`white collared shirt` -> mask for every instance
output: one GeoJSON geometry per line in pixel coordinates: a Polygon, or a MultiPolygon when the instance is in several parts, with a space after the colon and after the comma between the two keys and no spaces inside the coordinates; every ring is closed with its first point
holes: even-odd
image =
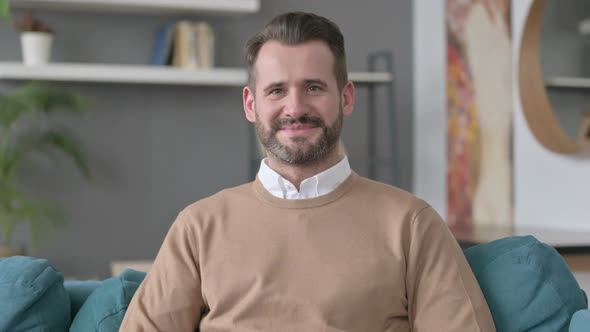
{"type": "Polygon", "coordinates": [[[266,159],[262,160],[258,174],[258,178],[267,191],[274,196],[285,199],[302,199],[313,198],[330,193],[346,180],[351,173],[351,169],[346,155],[340,162],[326,170],[312,177],[306,179],[301,182],[299,192],[293,184],[267,165],[266,159]]]}

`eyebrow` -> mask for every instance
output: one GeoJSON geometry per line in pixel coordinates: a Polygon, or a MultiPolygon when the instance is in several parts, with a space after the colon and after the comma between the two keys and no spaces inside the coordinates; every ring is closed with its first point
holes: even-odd
{"type": "MultiPolygon", "coordinates": [[[[305,85],[313,84],[317,84],[322,86],[327,88],[328,84],[326,82],[320,79],[306,79],[303,81],[305,85]]],[[[282,87],[286,84],[285,83],[280,81],[278,82],[273,82],[267,85],[263,90],[264,92],[277,88],[282,87]]]]}
{"type": "Polygon", "coordinates": [[[280,87],[282,87],[284,84],[284,82],[272,82],[263,89],[264,92],[266,92],[273,89],[280,87]]]}
{"type": "Polygon", "coordinates": [[[306,79],[304,81],[306,85],[312,84],[316,84],[320,85],[324,87],[327,87],[328,85],[326,82],[320,79],[306,79]]]}

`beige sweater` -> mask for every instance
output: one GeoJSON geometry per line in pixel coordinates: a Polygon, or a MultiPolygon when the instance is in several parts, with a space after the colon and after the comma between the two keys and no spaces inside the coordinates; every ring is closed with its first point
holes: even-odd
{"type": "Polygon", "coordinates": [[[401,190],[363,178],[354,173],[332,193],[312,199],[288,200],[277,198],[268,193],[259,181],[226,190],[191,205],[181,212],[171,228],[147,277],[132,299],[120,331],[194,331],[198,326],[201,332],[254,331],[334,332],[339,331],[377,332],[434,331],[495,331],[492,318],[481,291],[458,245],[437,213],[426,203],[401,190]]]}

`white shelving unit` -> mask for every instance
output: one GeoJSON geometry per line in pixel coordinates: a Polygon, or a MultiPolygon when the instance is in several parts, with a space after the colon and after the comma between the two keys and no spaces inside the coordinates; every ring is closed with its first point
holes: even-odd
{"type": "MultiPolygon", "coordinates": [[[[124,83],[147,84],[190,85],[217,86],[243,86],[247,79],[246,69],[234,68],[217,68],[205,70],[188,70],[171,67],[132,65],[88,64],[62,63],[54,63],[43,66],[26,66],[20,63],[0,62],[0,79],[7,80],[33,80],[81,82],[124,83]]],[[[387,83],[393,80],[392,74],[388,72],[350,72],[349,77],[354,83],[387,83]]]]}
{"type": "Polygon", "coordinates": [[[546,86],[552,88],[573,88],[586,89],[590,89],[590,78],[576,77],[552,77],[545,80],[546,86]]]}
{"type": "MultiPolygon", "coordinates": [[[[43,66],[28,67],[20,63],[0,62],[0,80],[39,80],[54,81],[153,84],[188,85],[217,86],[243,86],[248,78],[244,69],[236,68],[217,68],[206,70],[186,70],[170,67],[162,67],[143,65],[121,65],[82,63],[53,63],[43,66]]],[[[16,8],[93,11],[164,14],[162,13],[188,13],[245,14],[258,12],[260,8],[260,0],[11,0],[11,7],[16,8]]],[[[356,83],[385,83],[392,82],[393,78],[391,72],[353,72],[348,75],[356,83]]]]}
{"type": "Polygon", "coordinates": [[[220,14],[245,14],[258,12],[260,8],[260,0],[11,0],[11,6],[14,8],[25,8],[42,9],[65,10],[90,11],[119,12],[135,13],[172,14],[184,14],[194,12],[220,14]]]}

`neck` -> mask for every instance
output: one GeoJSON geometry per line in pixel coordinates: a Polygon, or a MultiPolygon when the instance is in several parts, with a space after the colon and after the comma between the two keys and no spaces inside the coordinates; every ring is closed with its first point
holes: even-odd
{"type": "Polygon", "coordinates": [[[310,163],[299,165],[294,165],[286,163],[276,158],[273,154],[267,153],[267,162],[268,166],[278,173],[284,178],[292,183],[299,190],[301,182],[306,179],[314,176],[326,170],[340,162],[344,156],[344,153],[338,145],[327,155],[321,160],[310,163]]]}

